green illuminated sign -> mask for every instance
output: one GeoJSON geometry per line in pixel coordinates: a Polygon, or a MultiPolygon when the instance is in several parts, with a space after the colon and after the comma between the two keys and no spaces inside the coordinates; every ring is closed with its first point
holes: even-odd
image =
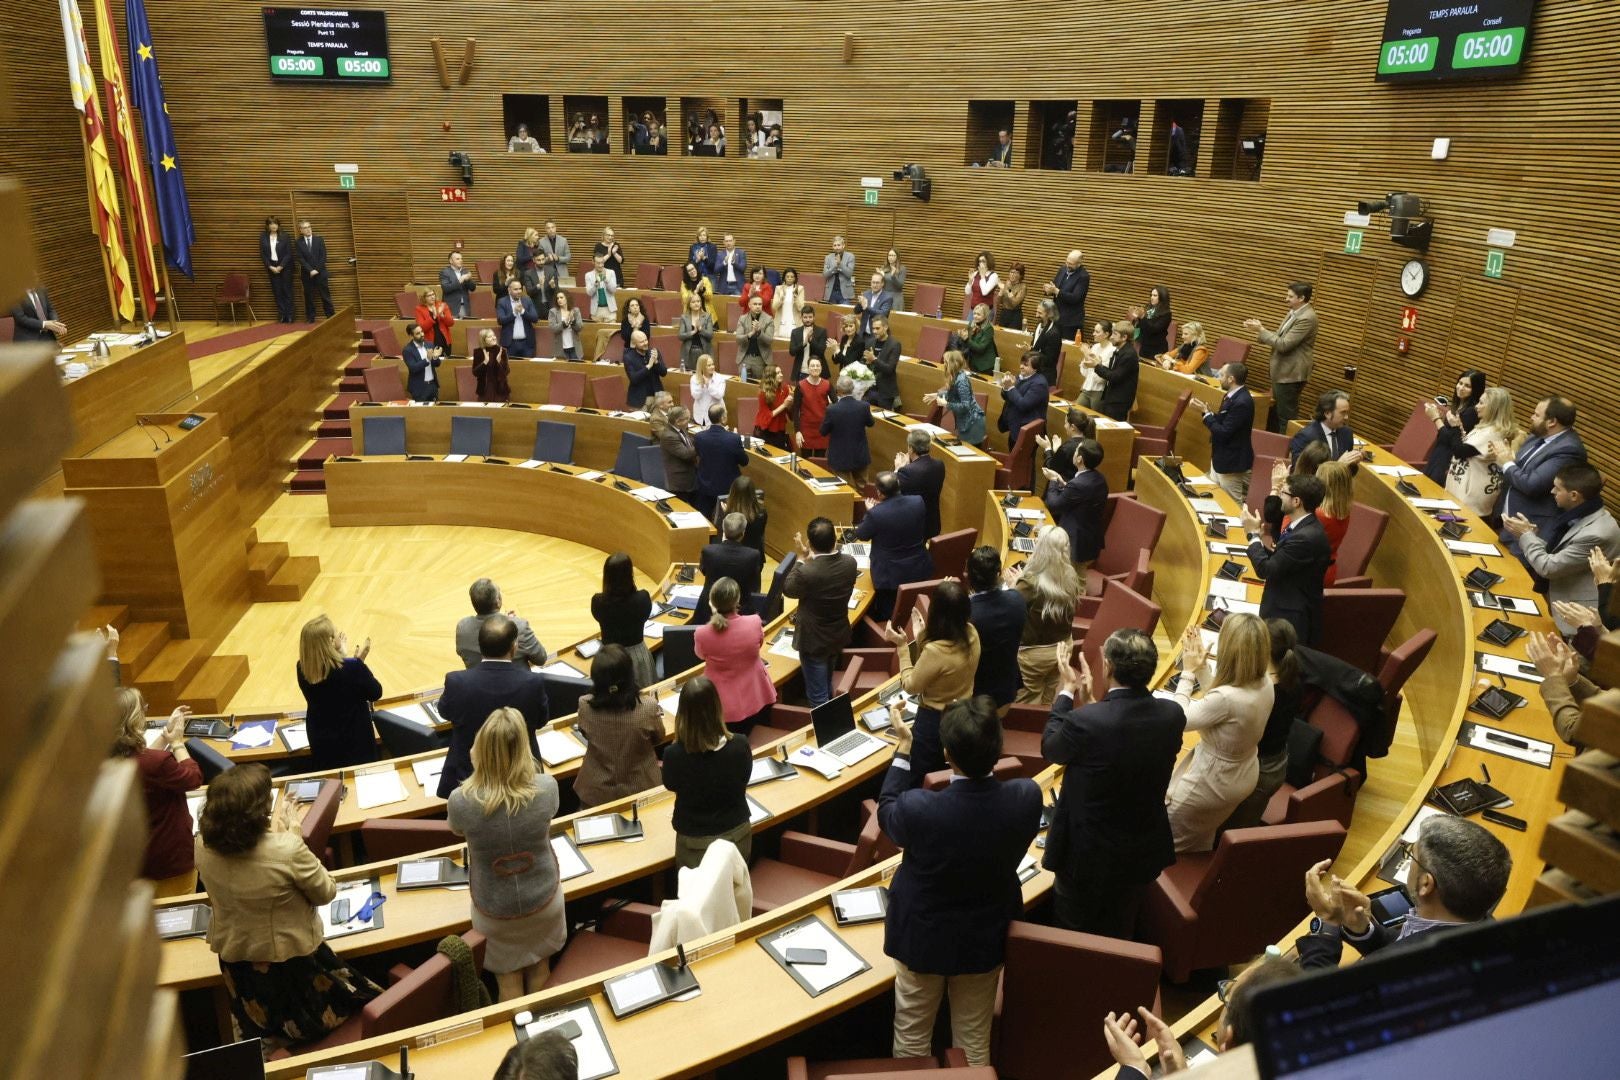
{"type": "Polygon", "coordinates": [[[322,77],[325,71],[324,58],[317,56],[271,55],[270,60],[270,73],[275,76],[310,77],[322,77]]]}
{"type": "Polygon", "coordinates": [[[337,59],[337,69],[339,76],[359,78],[388,78],[390,73],[388,58],[352,57],[344,56],[337,59]]]}
{"type": "Polygon", "coordinates": [[[1379,75],[1433,71],[1439,54],[1439,37],[1425,37],[1411,40],[1385,42],[1380,58],[1378,69],[1379,75]]]}
{"type": "Polygon", "coordinates": [[[1482,68],[1504,66],[1513,66],[1519,63],[1526,36],[1526,27],[1510,27],[1465,34],[1456,39],[1451,65],[1456,69],[1482,68]]]}

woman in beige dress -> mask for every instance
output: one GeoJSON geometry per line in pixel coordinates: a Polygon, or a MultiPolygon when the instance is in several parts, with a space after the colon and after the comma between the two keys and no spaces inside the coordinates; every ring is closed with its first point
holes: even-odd
{"type": "Polygon", "coordinates": [[[1190,627],[1184,640],[1182,671],[1174,683],[1174,697],[1186,709],[1186,730],[1201,732],[1199,743],[1177,764],[1167,792],[1166,803],[1177,854],[1213,849],[1218,828],[1255,789],[1259,774],[1257,747],[1271,713],[1275,689],[1268,676],[1270,661],[1270,633],[1258,615],[1235,613],[1225,618],[1218,640],[1218,660],[1212,665],[1199,627],[1190,627]],[[1194,678],[1205,688],[1202,698],[1192,699],[1194,678]]]}

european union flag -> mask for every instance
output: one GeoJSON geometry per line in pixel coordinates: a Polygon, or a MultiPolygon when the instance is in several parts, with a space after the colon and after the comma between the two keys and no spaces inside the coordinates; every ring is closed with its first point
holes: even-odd
{"type": "Polygon", "coordinates": [[[194,277],[191,261],[191,247],[195,240],[194,228],[168,112],[143,0],[128,0],[126,7],[131,74],[131,93],[134,107],[140,111],[147,156],[153,179],[153,191],[157,206],[163,243],[168,262],[189,277],[194,277]]]}

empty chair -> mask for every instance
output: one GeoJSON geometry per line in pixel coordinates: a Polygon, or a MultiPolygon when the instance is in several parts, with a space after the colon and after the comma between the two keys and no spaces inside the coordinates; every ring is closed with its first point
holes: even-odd
{"type": "MultiPolygon", "coordinates": [[[[500,269],[503,261],[502,259],[487,259],[482,258],[473,260],[477,283],[485,285],[491,285],[500,269]]],[[[488,293],[491,290],[485,289],[484,292],[488,293]]]]}
{"type": "MultiPolygon", "coordinates": [[[[800,274],[799,281],[804,290],[804,296],[808,302],[820,304],[825,293],[825,278],[822,273],[814,271],[806,271],[800,274]]],[[[845,302],[853,301],[853,297],[848,297],[845,302]]]]}
{"type": "Polygon", "coordinates": [[[454,367],[457,400],[463,402],[476,402],[481,400],[478,391],[476,378],[470,366],[454,367]]]}
{"type": "Polygon", "coordinates": [[[360,839],[367,861],[383,861],[403,859],[423,852],[451,846],[462,842],[444,819],[367,818],[360,827],[360,839]]]}
{"type": "Polygon", "coordinates": [[[1389,514],[1356,501],[1352,507],[1344,535],[1340,543],[1335,563],[1337,570],[1334,588],[1370,587],[1371,579],[1363,575],[1388,525],[1389,514]]]}
{"type": "Polygon", "coordinates": [[[919,359],[937,362],[942,360],[949,334],[948,330],[944,327],[932,324],[922,324],[918,330],[916,352],[919,359]]]}
{"type": "Polygon", "coordinates": [[[618,363],[622,363],[625,346],[623,338],[617,333],[608,338],[600,354],[597,359],[618,363]]]}
{"type": "Polygon", "coordinates": [[[1423,469],[1430,451],[1437,440],[1438,432],[1433,421],[1428,418],[1424,408],[1424,402],[1420,402],[1414,409],[1392,445],[1386,448],[1400,461],[1414,468],[1423,469]]]}
{"type": "Polygon", "coordinates": [[[727,338],[715,341],[715,358],[717,371],[729,374],[738,374],[738,341],[734,338],[727,338]]]}
{"type": "Polygon", "coordinates": [[[390,757],[404,757],[440,749],[448,745],[448,736],[442,736],[432,728],[405,718],[385,709],[373,712],[373,721],[386,753],[390,757]]]}
{"type": "Polygon", "coordinates": [[[1250,351],[1250,343],[1230,337],[1219,337],[1214,345],[1208,362],[1211,369],[1217,371],[1229,363],[1236,362],[1246,362],[1250,351]]]}
{"type": "Polygon", "coordinates": [[[1254,462],[1251,482],[1245,504],[1247,508],[1258,514],[1262,512],[1267,497],[1270,493],[1271,474],[1276,463],[1280,461],[1286,464],[1288,459],[1285,445],[1282,454],[1274,457],[1257,451],[1254,462]]]}
{"type": "Polygon", "coordinates": [[[647,445],[645,439],[635,432],[621,432],[620,443],[611,472],[626,479],[640,481],[641,473],[639,451],[647,445]]]}
{"type": "Polygon", "coordinates": [[[695,635],[697,626],[666,626],[662,640],[662,646],[657,655],[661,678],[670,678],[697,666],[701,663],[695,651],[695,635]]]}
{"type": "Polygon", "coordinates": [[[1363,773],[1348,763],[1358,752],[1361,731],[1354,718],[1331,697],[1324,697],[1303,721],[1321,733],[1314,760],[1295,760],[1294,740],[1290,740],[1290,759],[1286,779],[1264,807],[1261,820],[1264,825],[1293,824],[1309,821],[1334,821],[1348,829],[1357,793],[1364,779],[1363,773]]]}
{"type": "Polygon", "coordinates": [[[596,408],[605,411],[622,411],[626,409],[628,383],[624,376],[620,375],[590,378],[593,401],[596,408]]]}
{"type": "Polygon", "coordinates": [[[664,465],[663,451],[661,447],[656,445],[643,445],[638,450],[640,477],[645,484],[660,488],[666,488],[667,482],[664,465]]]}
{"type": "Polygon", "coordinates": [[[1107,1013],[1141,1004],[1157,1014],[1162,957],[1158,947],[1014,920],[1008,928],[1005,960],[992,1030],[991,1059],[1000,1074],[1008,1078],[1089,1077],[1111,1068],[1112,1060],[1103,1033],[1103,1018],[1107,1013]]]}
{"type": "MultiPolygon", "coordinates": [[[[474,351],[481,346],[481,328],[470,326],[464,326],[465,332],[465,355],[469,356],[473,355],[474,351]]],[[[495,318],[492,314],[489,318],[495,318]]]]}
{"type": "Polygon", "coordinates": [[[1017,433],[1010,451],[1006,453],[990,452],[998,463],[994,484],[997,489],[1032,491],[1036,441],[1045,431],[1045,420],[1034,420],[1025,424],[1017,433]]]}
{"type": "Polygon", "coordinates": [[[396,292],[395,297],[397,311],[400,318],[415,322],[415,309],[421,303],[421,298],[414,289],[396,292]]]}
{"type": "Polygon", "coordinates": [[[765,600],[764,605],[756,608],[756,612],[767,623],[774,619],[782,613],[783,603],[783,589],[788,575],[798,560],[797,552],[789,552],[785,554],[774,570],[765,600]]]}
{"type": "Polygon", "coordinates": [[[823,317],[823,325],[828,335],[830,341],[842,341],[844,311],[836,307],[827,307],[823,317]]]}
{"type": "Polygon", "coordinates": [[[204,740],[196,738],[186,739],[185,747],[192,758],[197,762],[205,783],[212,780],[217,775],[234,767],[236,763],[230,758],[215,749],[204,740]]]}
{"type": "Polygon", "coordinates": [[[1164,426],[1136,423],[1137,437],[1133,446],[1133,462],[1142,457],[1152,458],[1175,454],[1177,428],[1190,402],[1192,393],[1190,389],[1178,395],[1164,426]]]}
{"type": "Polygon", "coordinates": [[[1104,580],[1122,580],[1136,568],[1138,552],[1154,550],[1166,523],[1167,515],[1162,511],[1136,499],[1121,497],[1117,494],[1109,496],[1113,509],[1104,533],[1102,550],[1086,574],[1085,591],[1092,596],[1101,595],[1104,580]]]}
{"type": "Polygon", "coordinates": [[[1335,858],[1343,843],[1346,830],[1336,822],[1313,822],[1226,831],[1212,852],[1184,854],[1149,887],[1140,916],[1138,936],[1162,949],[1165,977],[1174,983],[1185,983],[1195,970],[1245,962],[1287,933],[1308,911],[1301,883],[1306,870],[1319,861],[1335,858]]]}
{"type": "Polygon", "coordinates": [[[967,558],[977,544],[978,529],[964,529],[935,536],[926,543],[937,578],[964,577],[967,558]]]}
{"type": "Polygon", "coordinates": [[[753,891],[753,914],[758,915],[785,905],[867,869],[880,860],[897,854],[899,850],[881,831],[876,814],[866,814],[857,842],[853,844],[823,838],[792,830],[781,834],[778,858],[759,859],[749,870],[753,891]]]}
{"type": "Polygon", "coordinates": [[[258,321],[250,303],[250,285],[248,275],[241,272],[229,272],[216,288],[214,300],[216,311],[216,325],[219,321],[219,307],[229,307],[233,324],[237,321],[236,307],[240,305],[246,308],[251,321],[258,321]]]}
{"type": "MultiPolygon", "coordinates": [[[[681,311],[681,305],[679,296],[656,296],[650,298],[650,309],[649,314],[655,325],[666,326],[674,325],[678,321],[681,311]]],[[[674,271],[678,278],[680,271],[677,267],[674,271]]]]}
{"type": "Polygon", "coordinates": [[[914,287],[913,310],[918,314],[929,317],[937,318],[941,317],[945,287],[937,284],[918,283],[914,287]]]}
{"type": "Polygon", "coordinates": [[[306,846],[322,863],[329,863],[327,856],[328,842],[341,800],[343,784],[336,778],[323,780],[316,797],[304,811],[300,824],[300,832],[306,846]]]}
{"type": "Polygon", "coordinates": [[[648,263],[638,263],[634,272],[633,283],[636,290],[655,290],[659,288],[661,269],[660,265],[648,263]]]}
{"type": "MultiPolygon", "coordinates": [[[[1142,597],[1152,597],[1155,577],[1150,561],[1152,553],[1146,550],[1137,552],[1137,565],[1122,578],[1115,578],[1142,597]]],[[[1076,612],[1073,622],[1076,636],[1082,636],[1088,630],[1101,602],[1101,597],[1082,595],[1076,599],[1076,612]]]]}
{"type": "MultiPolygon", "coordinates": [[[[998,759],[992,767],[991,775],[994,779],[1003,781],[1020,778],[1029,778],[1032,774],[1027,771],[1023,762],[1015,756],[1005,756],[998,759]]],[[[924,777],[921,785],[925,790],[938,791],[945,789],[956,775],[955,770],[949,767],[928,773],[924,777]]]]}
{"type": "Polygon", "coordinates": [[[556,986],[581,979],[647,957],[651,938],[653,917],[659,909],[643,903],[609,901],[604,904],[602,913],[595,922],[576,931],[562,952],[553,961],[546,985],[556,986]]]}
{"type": "Polygon", "coordinates": [[[493,420],[488,417],[458,416],[451,417],[450,453],[488,457],[491,453],[493,429],[493,420]]]}
{"type": "Polygon", "coordinates": [[[363,374],[368,400],[376,402],[393,402],[407,400],[408,396],[398,368],[390,363],[365,368],[363,374]]]}
{"type": "MultiPolygon", "coordinates": [[[[675,370],[680,368],[680,340],[674,330],[658,330],[649,335],[649,347],[657,351],[659,357],[669,369],[675,370]]],[[[671,323],[677,321],[672,318],[671,323]]]]}
{"type": "Polygon", "coordinates": [[[1387,754],[1400,713],[1404,685],[1426,658],[1437,640],[1436,631],[1426,628],[1418,632],[1395,648],[1384,653],[1377,679],[1384,691],[1383,712],[1384,726],[1382,730],[1363,730],[1360,748],[1362,756],[1381,757],[1387,754]]]}
{"type": "Polygon", "coordinates": [[[487,290],[478,290],[469,295],[469,305],[470,317],[476,319],[495,320],[497,316],[496,312],[497,298],[493,293],[487,290]]]}
{"type": "Polygon", "coordinates": [[[537,431],[532,454],[534,460],[572,465],[576,430],[574,425],[552,421],[542,420],[537,423],[537,431]]]}
{"type": "MultiPolygon", "coordinates": [[[[1251,433],[1251,446],[1257,456],[1262,456],[1276,460],[1287,460],[1290,437],[1284,434],[1271,432],[1256,426],[1251,433]]],[[[1259,470],[1257,460],[1254,475],[1256,483],[1269,479],[1269,469],[1263,476],[1259,470]]]]}
{"type": "Polygon", "coordinates": [[[564,717],[577,713],[580,697],[591,692],[592,684],[589,678],[576,677],[556,672],[542,672],[542,678],[546,692],[549,716],[553,719],[564,717]]]}
{"type": "Polygon", "coordinates": [[[404,455],[406,451],[406,429],[404,417],[362,417],[362,430],[363,454],[368,456],[383,455],[404,455]]]}
{"type": "Polygon", "coordinates": [[[1343,589],[1324,589],[1320,638],[1314,647],[1370,674],[1380,669],[1382,645],[1400,616],[1406,595],[1404,590],[1363,588],[1343,589]]]}
{"type": "Polygon", "coordinates": [[[377,354],[384,357],[396,358],[401,355],[401,350],[394,327],[385,323],[380,323],[373,326],[370,332],[373,345],[377,354]]]}
{"type": "Polygon", "coordinates": [[[888,647],[856,648],[845,649],[839,658],[842,666],[835,669],[831,697],[847,693],[856,698],[887,683],[900,673],[898,654],[892,645],[888,647]]]}
{"type": "Polygon", "coordinates": [[[581,372],[553,370],[550,375],[548,391],[549,403],[574,408],[582,407],[584,403],[586,380],[585,374],[581,372]]]}
{"type": "Polygon", "coordinates": [[[1139,630],[1151,636],[1162,614],[1160,606],[1149,598],[1141,596],[1118,581],[1107,580],[1101,602],[1081,643],[1086,664],[1093,673],[1105,672],[1102,660],[1102,645],[1113,631],[1126,628],[1139,630]]]}
{"type": "MultiPolygon", "coordinates": [[[[558,354],[558,349],[555,336],[549,325],[545,325],[545,313],[541,312],[541,324],[534,327],[535,358],[556,358],[558,354]]],[[[520,363],[525,362],[520,357],[516,362],[520,363]]]]}
{"type": "Polygon", "coordinates": [[[747,437],[751,436],[755,430],[759,405],[759,399],[757,395],[742,395],[736,403],[736,414],[733,419],[736,430],[740,435],[747,437]]]}

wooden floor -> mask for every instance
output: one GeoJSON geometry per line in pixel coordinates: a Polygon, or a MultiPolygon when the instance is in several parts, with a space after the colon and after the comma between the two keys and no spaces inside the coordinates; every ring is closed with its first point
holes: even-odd
{"type": "Polygon", "coordinates": [[[294,672],[300,628],[309,619],[325,612],[357,643],[369,636],[374,644],[368,662],[388,695],[441,685],[443,673],[459,666],[453,642],[455,622],[471,612],[467,589],[478,576],[491,576],[503,588],[505,607],[529,619],[548,648],[571,643],[596,633],[588,602],[600,586],[603,551],[547,537],[482,528],[427,526],[333,528],[327,524],[326,499],[319,495],[284,495],[260,518],[257,527],[260,540],[287,542],[295,555],[315,555],[321,559],[321,573],[303,600],[255,605],[238,623],[217,651],[248,656],[252,671],[228,707],[236,712],[303,707],[294,672]]]}

